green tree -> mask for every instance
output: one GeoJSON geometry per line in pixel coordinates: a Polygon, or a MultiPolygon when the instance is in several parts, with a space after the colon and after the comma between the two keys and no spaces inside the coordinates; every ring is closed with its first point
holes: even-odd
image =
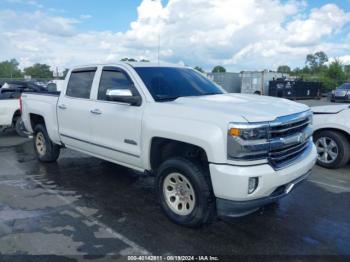
{"type": "Polygon", "coordinates": [[[22,77],[22,73],[18,66],[20,65],[16,59],[10,59],[12,60],[0,62],[0,77],[5,78],[18,78],[22,77]]]}
{"type": "Polygon", "coordinates": [[[333,80],[336,86],[342,83],[346,80],[346,75],[343,69],[341,61],[339,59],[335,59],[329,66],[327,72],[326,71],[326,76],[333,80]]]}
{"type": "Polygon", "coordinates": [[[305,74],[310,74],[311,71],[309,67],[307,66],[306,66],[300,71],[305,74]]]}
{"type": "Polygon", "coordinates": [[[292,74],[297,75],[298,75],[303,71],[298,67],[297,67],[292,70],[292,74]]]}
{"type": "Polygon", "coordinates": [[[194,68],[194,69],[202,73],[206,73],[205,72],[201,67],[197,66],[194,68]]]}
{"type": "Polygon", "coordinates": [[[291,73],[291,68],[287,65],[280,65],[279,67],[278,65],[277,72],[279,73],[283,73],[287,74],[291,73]]]}
{"type": "Polygon", "coordinates": [[[328,62],[328,56],[322,51],[320,51],[313,54],[308,54],[306,57],[306,65],[309,66],[312,72],[317,72],[325,68],[325,63],[328,62]]]}
{"type": "Polygon", "coordinates": [[[212,73],[225,73],[226,71],[226,69],[222,66],[218,65],[214,67],[212,71],[212,73]]]}
{"type": "Polygon", "coordinates": [[[346,76],[347,80],[350,80],[350,65],[346,65],[345,64],[344,69],[346,76]]]}
{"type": "Polygon", "coordinates": [[[150,61],[146,59],[142,59],[142,60],[139,61],[141,62],[150,62],[150,61]]]}
{"type": "Polygon", "coordinates": [[[44,64],[37,63],[32,66],[24,69],[25,75],[31,76],[33,78],[51,78],[53,77],[53,73],[50,69],[50,66],[45,64],[44,64]]]}

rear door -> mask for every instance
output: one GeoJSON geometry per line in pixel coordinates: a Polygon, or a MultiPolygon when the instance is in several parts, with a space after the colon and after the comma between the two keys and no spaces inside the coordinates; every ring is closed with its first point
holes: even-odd
{"type": "Polygon", "coordinates": [[[139,167],[141,166],[140,153],[141,155],[141,130],[143,106],[133,106],[121,103],[109,101],[106,96],[106,91],[113,89],[129,89],[135,95],[141,95],[135,86],[131,77],[126,71],[119,67],[104,67],[102,70],[95,101],[92,109],[95,113],[91,117],[92,129],[92,140],[94,153],[103,157],[119,163],[139,167]]]}
{"type": "Polygon", "coordinates": [[[94,79],[97,68],[93,67],[94,68],[84,68],[73,70],[70,76],[65,94],[61,96],[58,102],[57,112],[59,124],[59,131],[61,140],[65,145],[82,150],[89,151],[89,142],[91,138],[91,127],[90,125],[91,115],[90,111],[94,103],[90,96],[91,96],[91,90],[94,83],[94,79]]]}

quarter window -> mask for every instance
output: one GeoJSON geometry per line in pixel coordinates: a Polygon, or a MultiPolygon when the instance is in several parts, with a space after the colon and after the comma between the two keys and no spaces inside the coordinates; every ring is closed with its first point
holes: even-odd
{"type": "Polygon", "coordinates": [[[89,99],[92,85],[95,73],[95,71],[77,71],[75,72],[73,71],[70,77],[69,82],[67,88],[66,95],[71,97],[89,99]]]}
{"type": "Polygon", "coordinates": [[[130,79],[123,71],[115,70],[104,70],[102,73],[98,94],[98,100],[102,100],[107,101],[106,92],[110,89],[127,89],[131,90],[134,95],[136,91],[131,80],[130,79]]]}

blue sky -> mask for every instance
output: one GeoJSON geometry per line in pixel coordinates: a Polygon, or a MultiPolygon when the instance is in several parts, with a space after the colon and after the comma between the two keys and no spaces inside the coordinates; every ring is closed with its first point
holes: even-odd
{"type": "MultiPolygon", "coordinates": [[[[52,15],[62,15],[70,17],[78,17],[81,15],[88,15],[92,17],[77,26],[81,30],[103,30],[124,31],[128,29],[131,21],[135,20],[137,17],[137,8],[140,4],[142,0],[105,0],[101,1],[93,0],[54,0],[36,1],[30,4],[24,4],[20,1],[15,1],[0,0],[0,9],[12,9],[14,8],[19,11],[34,11],[40,9],[47,9],[52,15]],[[42,8],[38,8],[41,4],[42,8]]],[[[165,5],[168,0],[162,0],[165,5]]]]}
{"type": "Polygon", "coordinates": [[[303,66],[306,54],[323,50],[332,58],[339,57],[346,63],[350,63],[350,0],[246,0],[242,1],[226,0],[114,0],[95,1],[89,0],[0,0],[0,60],[14,58],[18,59],[23,67],[36,62],[47,63],[61,68],[84,63],[107,62],[117,61],[124,57],[155,60],[158,44],[158,36],[161,35],[161,59],[168,62],[181,63],[208,69],[217,64],[221,64],[234,71],[248,70],[274,69],[280,64],[287,64],[294,68],[303,66]]]}

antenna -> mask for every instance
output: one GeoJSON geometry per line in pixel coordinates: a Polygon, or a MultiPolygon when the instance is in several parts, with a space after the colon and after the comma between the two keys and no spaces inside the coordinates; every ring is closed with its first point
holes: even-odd
{"type": "Polygon", "coordinates": [[[160,40],[161,42],[160,31],[158,34],[158,47],[157,54],[158,66],[160,63],[160,40]]]}

